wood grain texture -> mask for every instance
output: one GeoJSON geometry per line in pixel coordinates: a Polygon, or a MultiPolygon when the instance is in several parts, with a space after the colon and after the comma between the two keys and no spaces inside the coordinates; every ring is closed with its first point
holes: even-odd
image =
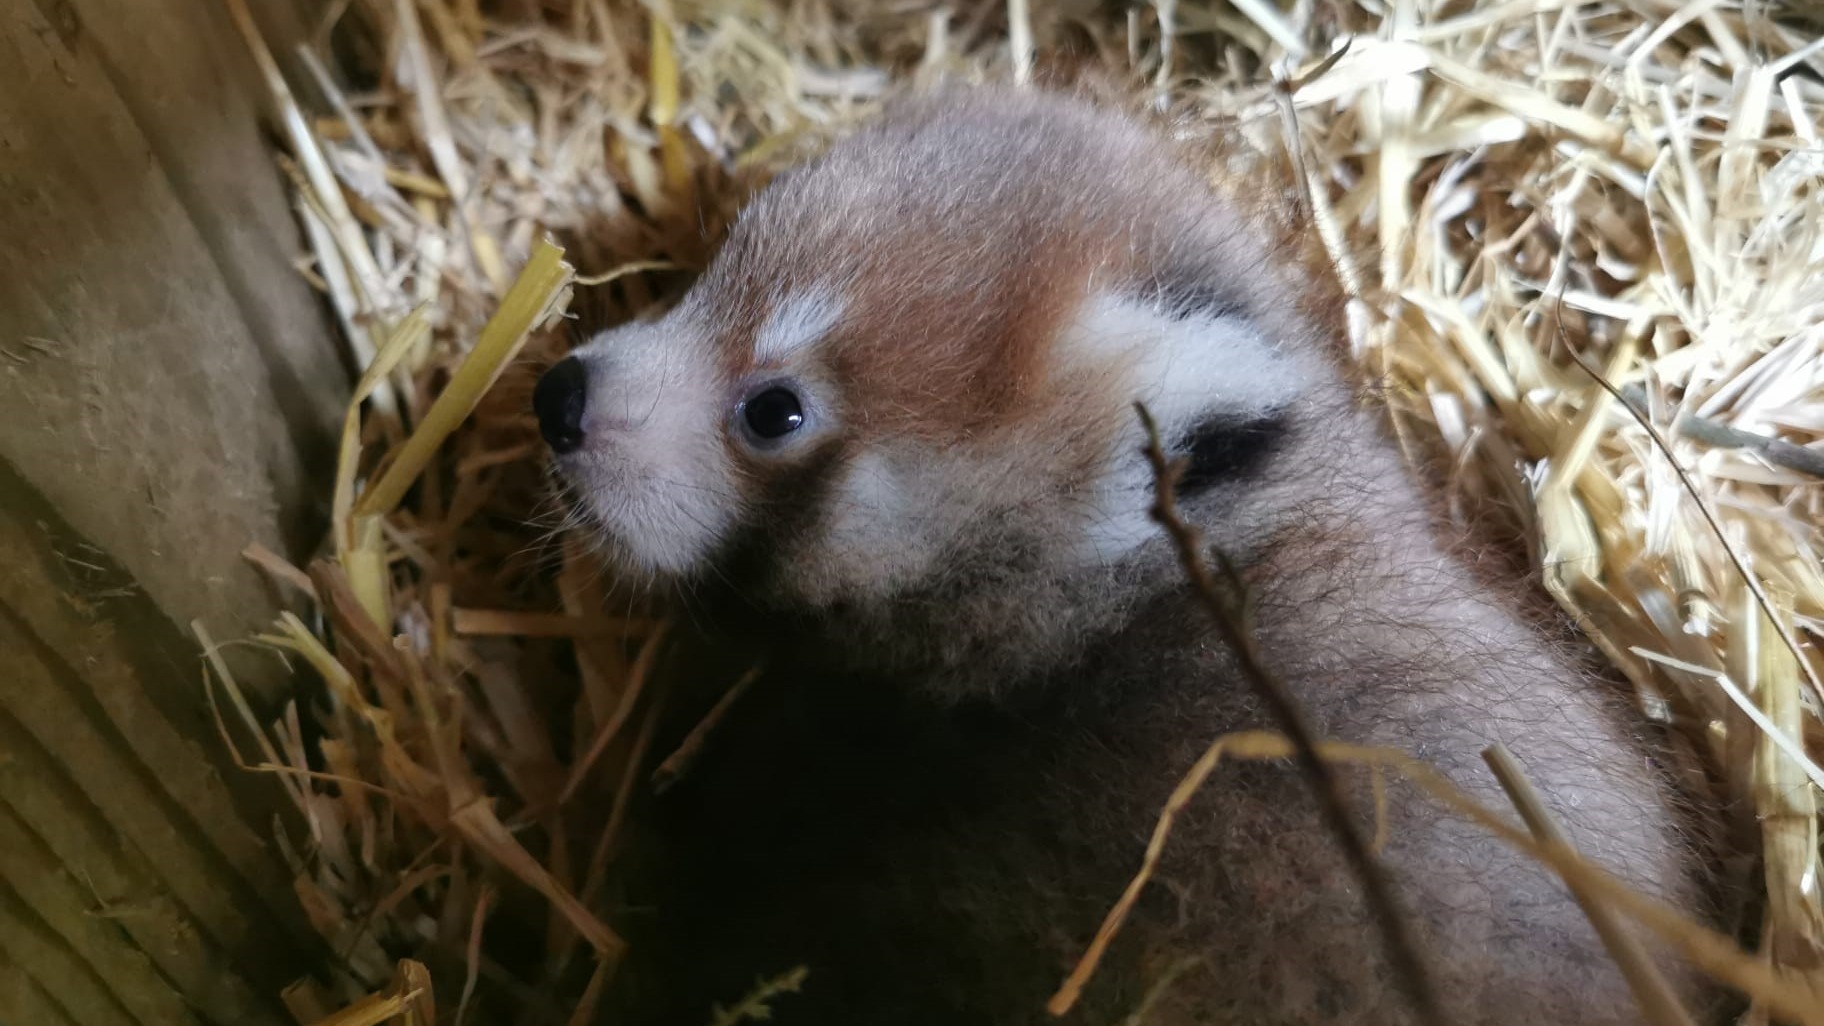
{"type": "Polygon", "coordinates": [[[87,535],[112,553],[177,623],[208,614],[223,637],[265,621],[272,603],[234,555],[256,538],[284,550],[311,537],[311,474],[328,454],[328,432],[344,380],[320,310],[289,263],[296,239],[249,101],[232,87],[240,74],[209,83],[196,69],[232,67],[240,52],[218,24],[190,36],[178,29],[216,6],[157,0],[56,25],[28,5],[0,23],[0,226],[11,244],[0,248],[0,336],[7,348],[0,398],[0,451],[87,535]],[[154,67],[110,62],[109,35],[133,58],[191,39],[191,52],[166,53],[154,67]],[[242,96],[237,104],[204,102],[211,96],[242,96]]]}
{"type": "MultiPolygon", "coordinates": [[[[219,5],[207,0],[32,0],[0,8],[0,666],[0,1022],[141,1026],[285,1023],[278,989],[322,962],[270,836],[287,807],[270,780],[233,769],[206,705],[197,648],[182,625],[199,618],[224,640],[264,625],[279,609],[278,597],[237,556],[253,540],[301,558],[322,531],[318,501],[348,376],[322,308],[295,270],[298,235],[260,120],[250,66],[219,5]]],[[[291,678],[275,660],[239,653],[232,662],[265,710],[278,708],[291,678]]],[[[257,4],[278,42],[297,38],[314,3],[257,4]]]]}

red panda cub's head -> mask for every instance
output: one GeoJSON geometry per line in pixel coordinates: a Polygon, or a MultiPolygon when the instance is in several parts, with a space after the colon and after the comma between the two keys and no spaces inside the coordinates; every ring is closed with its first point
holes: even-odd
{"type": "Polygon", "coordinates": [[[911,100],[773,183],[749,204],[707,272],[666,317],[604,332],[545,375],[534,396],[542,427],[576,509],[619,565],[661,583],[732,587],[755,607],[823,630],[830,644],[864,667],[918,674],[933,690],[957,695],[1045,672],[1176,575],[1159,572],[1163,538],[1148,517],[1152,483],[1134,402],[1150,407],[1171,450],[1191,460],[1180,493],[1219,545],[1243,546],[1274,528],[1273,512],[1299,490],[1284,462],[1314,402],[1341,387],[1324,354],[1324,327],[1305,315],[1314,286],[1277,221],[1225,200],[1161,137],[1124,116],[1059,96],[985,88],[911,100]]]}

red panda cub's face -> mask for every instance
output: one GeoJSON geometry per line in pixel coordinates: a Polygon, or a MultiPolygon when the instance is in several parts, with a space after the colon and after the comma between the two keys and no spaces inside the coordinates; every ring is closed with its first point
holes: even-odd
{"type": "Polygon", "coordinates": [[[1293,433],[1295,408],[1322,365],[1293,321],[1261,314],[1298,283],[1271,261],[1272,232],[1219,204],[1196,174],[1166,156],[1165,143],[1126,119],[1060,98],[979,90],[909,104],[773,183],[749,205],[708,271],[669,315],[599,335],[541,380],[534,402],[571,499],[619,563],[664,582],[731,582],[759,601],[813,610],[934,600],[1015,618],[1033,580],[1104,575],[1156,537],[1147,515],[1151,483],[1133,402],[1146,401],[1174,450],[1191,458],[1187,497],[1262,494],[1267,458],[1293,433]]]}

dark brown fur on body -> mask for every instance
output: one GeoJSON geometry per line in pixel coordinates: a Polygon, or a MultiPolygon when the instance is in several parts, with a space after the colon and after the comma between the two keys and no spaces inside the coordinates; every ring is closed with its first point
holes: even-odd
{"type": "MultiPolygon", "coordinates": [[[[1334,363],[1343,329],[1306,238],[1257,205],[1214,195],[1165,143],[1122,118],[1057,98],[993,91],[914,102],[762,194],[678,313],[640,334],[589,346],[591,400],[614,415],[562,469],[621,559],[703,594],[733,583],[736,613],[785,650],[685,781],[657,804],[665,842],[657,924],[638,946],[662,989],[638,1022],[699,1023],[762,977],[807,964],[804,992],[777,999],[774,1022],[792,1024],[1032,1024],[1131,876],[1167,794],[1214,737],[1269,724],[1156,530],[1141,534],[1151,478],[1140,475],[1135,397],[1168,412],[1169,442],[1206,472],[1183,506],[1214,542],[1241,559],[1254,591],[1263,646],[1325,737],[1410,750],[1492,805],[1503,804],[1478,755],[1495,740],[1515,750],[1579,845],[1637,886],[1690,910],[1703,904],[1702,858],[1682,830],[1666,749],[1641,731],[1623,701],[1452,551],[1394,449],[1334,363]],[[731,430],[685,453],[669,403],[724,402],[783,374],[817,404],[818,423],[794,449],[756,449],[731,430]],[[769,359],[755,341],[802,294],[821,298],[793,321],[815,339],[790,357],[769,359]],[[694,364],[632,348],[654,335],[701,353],[694,364]],[[660,507],[640,506],[641,489],[683,489],[660,507]],[[642,442],[648,420],[674,433],[642,442]]],[[[1167,970],[1194,959],[1152,1008],[1153,1026],[1411,1022],[1343,861],[1292,766],[1245,763],[1220,770],[1181,818],[1159,873],[1070,1022],[1119,1023],[1167,970]]],[[[1545,871],[1399,785],[1391,789],[1385,855],[1452,1023],[1638,1023],[1626,989],[1570,898],[1545,871]]],[[[1344,770],[1366,816],[1367,776],[1344,770]]]]}
{"type": "MultiPolygon", "coordinates": [[[[670,835],[669,900],[661,903],[669,1022],[697,1022],[710,998],[731,1002],[761,975],[809,965],[806,989],[777,1003],[780,1023],[1049,1023],[1043,1007],[1137,867],[1169,790],[1217,734],[1270,724],[1193,599],[1177,590],[1139,608],[1132,625],[1099,642],[1068,680],[998,701],[939,706],[876,681],[789,671],[773,674],[683,787],[665,797],[658,823],[670,835]]],[[[1703,904],[1694,860],[1666,803],[1667,752],[1565,654],[1537,641],[1455,567],[1418,575],[1361,565],[1360,552],[1389,542],[1376,523],[1373,536],[1313,545],[1309,534],[1256,565],[1262,637],[1324,737],[1401,747],[1435,764],[1492,806],[1503,804],[1477,754],[1496,739],[1516,750],[1582,848],[1638,886],[1691,909],[1703,904]]],[[[1147,1020],[1152,1024],[1410,1023],[1350,876],[1297,773],[1290,766],[1238,763],[1218,771],[1180,820],[1157,878],[1070,1022],[1118,1024],[1174,962],[1194,958],[1147,1020]]],[[[1385,852],[1452,1023],[1639,1023],[1626,990],[1576,908],[1548,874],[1405,787],[1391,787],[1385,852]]],[[[1365,822],[1373,815],[1364,773],[1345,770],[1365,822]]]]}

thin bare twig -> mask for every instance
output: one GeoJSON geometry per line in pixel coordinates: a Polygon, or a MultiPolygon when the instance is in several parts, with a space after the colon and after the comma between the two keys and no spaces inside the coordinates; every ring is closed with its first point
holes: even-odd
{"type": "MultiPolygon", "coordinates": [[[[1567,877],[1564,881],[1627,982],[1643,1012],[1654,1026],[1693,1026],[1693,1021],[1639,940],[1601,898],[1579,882],[1567,877]]],[[[1483,751],[1483,757],[1534,837],[1543,844],[1559,846],[1568,852],[1575,851],[1517,760],[1504,744],[1496,743],[1483,751]]]]}
{"type": "Polygon", "coordinates": [[[623,727],[637,705],[656,659],[670,626],[670,621],[663,621],[645,642],[630,671],[620,701],[608,720],[601,726],[584,757],[575,764],[557,802],[559,806],[566,805],[585,781],[594,765],[623,727]]]}
{"type": "MultiPolygon", "coordinates": [[[[1155,499],[1151,515],[1172,537],[1193,590],[1238,659],[1242,671],[1294,747],[1296,759],[1363,889],[1364,896],[1384,940],[1388,960],[1398,983],[1422,1023],[1443,1026],[1443,1019],[1415,941],[1388,879],[1372,853],[1369,843],[1348,809],[1340,787],[1317,750],[1317,742],[1301,708],[1285,683],[1269,668],[1254,631],[1247,589],[1234,563],[1217,553],[1229,593],[1225,596],[1204,559],[1201,532],[1178,514],[1174,491],[1185,464],[1166,459],[1155,421],[1143,404],[1135,404],[1148,436],[1146,454],[1155,474],[1155,499]]],[[[1092,964],[1087,958],[1048,1007],[1055,1015],[1067,1011],[1092,964]]]]}
{"type": "Polygon", "coordinates": [[[662,762],[651,776],[654,794],[663,794],[678,782],[694,763],[706,744],[710,735],[726,718],[732,708],[751,687],[764,669],[764,665],[756,665],[748,670],[715,704],[679,745],[677,749],[662,762]]]}
{"type": "Polygon", "coordinates": [[[732,1007],[724,1008],[718,1005],[713,1007],[711,1026],[730,1026],[747,1021],[764,1021],[772,1018],[771,1002],[782,994],[798,994],[810,972],[806,966],[798,966],[776,977],[758,981],[753,989],[732,1007]]]}
{"type": "Polygon", "coordinates": [[[1783,643],[1790,651],[1815,695],[1824,702],[1824,684],[1805,656],[1785,619],[1778,615],[1759,578],[1752,572],[1723,527],[1719,518],[1689,472],[1678,459],[1668,441],[1641,409],[1630,403],[1622,391],[1571,347],[1565,335],[1562,313],[1563,297],[1560,293],[1556,312],[1558,337],[1566,352],[1579,367],[1628,411],[1667,460],[1684,489],[1698,509],[1734,568],[1783,643]]]}
{"type": "Polygon", "coordinates": [[[1202,955],[1189,955],[1176,960],[1165,968],[1146,991],[1135,1011],[1122,1022],[1121,1026],[1146,1026],[1152,1012],[1172,985],[1185,973],[1199,966],[1203,961],[1202,955]]]}
{"type": "MultiPolygon", "coordinates": [[[[1674,422],[1674,430],[1679,434],[1715,448],[1742,449],[1756,453],[1769,463],[1813,477],[1824,478],[1824,453],[1771,436],[1743,430],[1682,410],[1674,422]]],[[[1631,384],[1620,389],[1621,400],[1636,414],[1644,416],[1647,408],[1645,388],[1638,384],[1631,384]]]]}
{"type": "MultiPolygon", "coordinates": [[[[1710,977],[1761,1002],[1779,1020],[1807,1026],[1824,1026],[1824,989],[1813,985],[1803,973],[1777,967],[1763,956],[1743,951],[1731,937],[1706,926],[1661,901],[1638,892],[1565,844],[1539,840],[1467,793],[1432,766],[1397,748],[1326,741],[1317,743],[1318,754],[1330,764],[1385,769],[1431,797],[1463,821],[1477,825],[1521,853],[1556,872],[1567,884],[1591,893],[1647,929],[1664,945],[1710,977]]],[[[1148,854],[1164,843],[1169,818],[1220,764],[1237,761],[1283,760],[1295,757],[1295,748],[1283,734],[1267,730],[1241,730],[1216,737],[1180,784],[1158,827],[1148,854]]],[[[1141,887],[1150,876],[1150,864],[1134,877],[1129,890],[1141,887]]]]}

